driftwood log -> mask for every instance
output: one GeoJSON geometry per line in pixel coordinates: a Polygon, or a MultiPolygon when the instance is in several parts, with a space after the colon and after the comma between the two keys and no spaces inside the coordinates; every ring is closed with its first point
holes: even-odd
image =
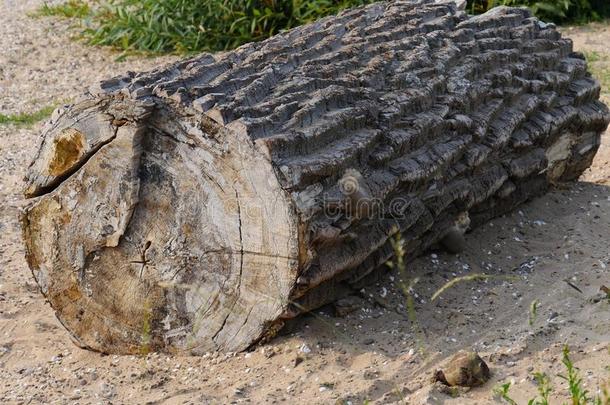
{"type": "Polygon", "coordinates": [[[328,302],[362,283],[393,254],[389,238],[400,231],[411,258],[442,238],[461,217],[475,226],[545,192],[552,183],[575,179],[590,165],[609,120],[608,108],[598,101],[600,85],[588,74],[583,56],[551,25],[540,22],[523,9],[497,8],[481,16],[469,17],[452,3],[423,0],[379,3],[349,11],[221,55],[206,54],[147,73],[132,73],[103,82],[73,105],[57,110],[42,134],[40,147],[27,175],[26,196],[32,199],[21,219],[28,261],[36,280],[62,323],[81,346],[109,353],[136,353],[146,350],[193,353],[242,350],[274,333],[285,319],[328,302]]]}

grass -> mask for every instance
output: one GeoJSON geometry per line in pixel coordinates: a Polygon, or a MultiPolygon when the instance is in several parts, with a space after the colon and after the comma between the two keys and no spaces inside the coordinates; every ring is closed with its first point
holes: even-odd
{"type": "Polygon", "coordinates": [[[82,19],[88,17],[91,13],[91,9],[88,4],[81,0],[69,0],[64,3],[53,5],[46,3],[37,10],[33,15],[36,16],[53,16],[71,19],[75,18],[82,19]]]}
{"type": "Polygon", "coordinates": [[[34,112],[30,113],[8,114],[10,115],[0,114],[0,125],[11,125],[9,124],[20,126],[31,126],[49,117],[50,117],[56,106],[46,106],[34,112]]]}
{"type": "Polygon", "coordinates": [[[583,53],[585,57],[585,58],[589,64],[594,63],[601,61],[605,61],[608,60],[608,55],[593,50],[591,51],[584,51],[583,53]]]}
{"type": "Polygon", "coordinates": [[[610,101],[610,67],[599,67],[591,66],[590,70],[593,76],[600,82],[602,89],[601,93],[604,98],[606,102],[610,101]]]}
{"type": "Polygon", "coordinates": [[[540,396],[540,400],[536,399],[532,399],[528,401],[528,405],[549,405],[549,397],[552,390],[549,377],[544,373],[538,372],[534,372],[534,378],[538,386],[538,391],[540,396]]]}
{"type": "MultiPolygon", "coordinates": [[[[562,353],[562,362],[566,369],[568,375],[557,375],[568,382],[568,393],[570,400],[569,405],[606,405],[610,404],[610,397],[606,388],[600,388],[602,394],[592,398],[584,387],[582,377],[580,377],[578,369],[574,365],[570,357],[570,352],[568,346],[564,346],[562,353]]],[[[530,399],[526,405],[550,405],[549,397],[553,390],[550,382],[550,378],[544,373],[536,372],[532,375],[537,384],[538,393],[538,397],[530,399]]],[[[511,398],[509,394],[511,383],[507,382],[494,388],[494,395],[498,398],[511,405],[518,405],[516,401],[511,398]]]]}
{"type": "Polygon", "coordinates": [[[447,290],[462,282],[473,281],[483,281],[491,279],[497,279],[516,280],[516,277],[508,276],[499,276],[489,275],[482,273],[474,273],[466,276],[456,277],[449,281],[437,290],[431,297],[431,301],[435,301],[439,296],[447,290]]]}
{"type": "Polygon", "coordinates": [[[511,405],[517,405],[517,402],[510,397],[509,394],[511,384],[512,383],[508,382],[507,383],[501,384],[495,387],[493,390],[494,395],[498,398],[503,400],[507,403],[511,405]]]}
{"type": "Polygon", "coordinates": [[[606,102],[610,102],[610,55],[602,52],[592,51],[585,51],[583,53],[587,61],[590,72],[600,83],[601,87],[601,97],[606,102]]]}
{"type": "MultiPolygon", "coordinates": [[[[45,3],[33,16],[54,16],[70,19],[80,27],[80,38],[92,45],[109,46],[128,54],[148,53],[153,54],[191,54],[203,51],[221,51],[233,49],[245,43],[262,40],[281,32],[339,12],[344,9],[371,3],[376,0],[89,0],[67,0],[63,3],[50,5],[45,3]]],[[[475,13],[483,12],[497,5],[527,6],[537,15],[545,20],[578,21],[598,20],[606,15],[610,16],[610,9],[600,0],[469,0],[469,10],[475,13]]]]}
{"type": "Polygon", "coordinates": [[[537,311],[540,304],[539,300],[537,299],[536,299],[531,302],[529,312],[529,318],[528,322],[531,328],[534,324],[537,316],[537,311]]]}
{"type": "Polygon", "coordinates": [[[584,405],[592,403],[594,402],[588,395],[588,391],[583,388],[582,382],[582,378],[579,376],[578,371],[569,357],[569,350],[567,346],[564,345],[562,362],[566,368],[568,373],[567,376],[559,375],[559,377],[567,381],[573,405],[584,405]]]}
{"type": "Polygon", "coordinates": [[[406,301],[407,316],[416,333],[416,339],[420,352],[425,353],[425,347],[424,343],[426,339],[425,333],[418,320],[417,314],[415,306],[415,301],[412,294],[412,289],[419,280],[418,278],[412,278],[408,275],[404,258],[406,254],[404,246],[404,241],[399,233],[396,229],[394,237],[390,239],[394,254],[394,258],[386,263],[388,267],[397,271],[399,276],[399,286],[406,301]]]}
{"type": "Polygon", "coordinates": [[[79,23],[83,40],[92,45],[110,46],[124,52],[160,54],[168,53],[189,54],[204,51],[219,51],[233,49],[245,43],[263,40],[282,31],[317,20],[322,17],[335,14],[346,8],[371,3],[376,0],[171,0],[96,0],[91,7],[84,0],[69,0],[61,4],[50,6],[45,4],[35,15],[42,16],[58,16],[71,19],[79,23]]]}

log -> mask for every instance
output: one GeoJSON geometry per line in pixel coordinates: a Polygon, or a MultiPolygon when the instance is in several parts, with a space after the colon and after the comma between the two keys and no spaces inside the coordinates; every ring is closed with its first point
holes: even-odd
{"type": "Polygon", "coordinates": [[[43,131],[38,151],[27,173],[25,194],[31,201],[21,216],[27,259],[36,281],[60,320],[80,346],[105,353],[140,353],[148,350],[196,354],[212,351],[240,351],[276,333],[284,320],[331,301],[368,281],[392,254],[390,239],[400,231],[408,257],[414,257],[456,229],[476,226],[546,191],[551,184],[576,179],[591,163],[610,118],[608,109],[599,101],[600,85],[588,74],[585,59],[552,25],[538,21],[525,9],[499,7],[483,15],[470,17],[451,2],[419,0],[384,2],[354,9],[220,55],[205,54],[146,73],[132,73],[102,82],[73,104],[57,110],[43,131]]]}

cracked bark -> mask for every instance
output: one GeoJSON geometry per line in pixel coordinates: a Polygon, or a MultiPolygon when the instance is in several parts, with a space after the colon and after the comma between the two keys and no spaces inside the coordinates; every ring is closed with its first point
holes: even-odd
{"type": "Polygon", "coordinates": [[[550,25],[542,24],[522,9],[498,8],[482,16],[469,17],[450,3],[423,1],[380,3],[355,9],[221,55],[203,55],[146,73],[132,73],[103,82],[72,106],[57,111],[43,132],[40,148],[28,172],[26,195],[33,198],[22,219],[28,264],[59,319],[82,346],[108,353],[139,353],[145,341],[151,350],[199,354],[211,350],[237,351],[273,334],[284,319],[324,304],[380,274],[373,271],[392,255],[388,238],[400,230],[411,258],[442,238],[466,214],[474,227],[544,192],[554,182],[575,179],[591,163],[609,119],[607,107],[598,101],[600,86],[587,72],[584,58],[550,25]],[[354,174],[356,193],[347,193],[345,175],[354,174]]]}

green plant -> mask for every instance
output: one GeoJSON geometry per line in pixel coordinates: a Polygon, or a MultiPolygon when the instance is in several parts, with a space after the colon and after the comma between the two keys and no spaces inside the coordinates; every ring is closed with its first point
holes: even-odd
{"type": "Polygon", "coordinates": [[[89,5],[82,0],[69,0],[64,3],[56,5],[50,5],[45,2],[34,14],[34,16],[56,16],[66,18],[85,18],[90,15],[91,11],[89,5]]]}
{"type": "Polygon", "coordinates": [[[186,54],[202,51],[217,51],[231,49],[248,42],[263,40],[281,31],[314,21],[322,17],[336,13],[346,8],[370,3],[375,0],[99,0],[96,7],[90,8],[80,0],[71,0],[64,4],[57,6],[43,6],[39,13],[43,15],[60,15],[80,19],[83,23],[83,38],[93,45],[111,46],[127,52],[172,53],[186,54]]]}
{"type": "Polygon", "coordinates": [[[583,54],[584,55],[586,60],[589,64],[607,60],[608,58],[607,54],[596,52],[598,51],[584,51],[583,54]]]}
{"type": "Polygon", "coordinates": [[[494,395],[499,398],[504,400],[506,402],[511,405],[517,405],[516,401],[513,400],[508,394],[511,386],[511,382],[509,382],[496,386],[493,390],[494,395]]]}
{"type": "Polygon", "coordinates": [[[600,82],[601,88],[601,98],[606,102],[610,101],[610,67],[608,63],[610,56],[606,53],[594,51],[585,51],[583,54],[588,64],[589,70],[594,78],[595,78],[600,82]]]}
{"type": "Polygon", "coordinates": [[[55,106],[46,106],[34,112],[30,113],[26,113],[10,114],[6,115],[0,113],[0,124],[13,124],[19,126],[30,126],[49,117],[55,109],[55,106]]]}
{"type": "Polygon", "coordinates": [[[389,239],[394,253],[394,259],[387,262],[386,265],[392,269],[397,270],[399,277],[399,287],[406,300],[407,315],[416,332],[418,344],[421,352],[425,351],[424,345],[425,339],[425,334],[418,320],[415,305],[415,301],[412,294],[412,290],[419,280],[418,278],[412,278],[408,275],[404,258],[406,254],[404,247],[404,241],[401,236],[400,232],[396,231],[395,236],[389,239]]]}
{"type": "Polygon", "coordinates": [[[588,395],[588,391],[583,388],[582,383],[582,379],[578,373],[578,369],[573,364],[569,356],[569,347],[564,345],[562,362],[567,370],[567,376],[561,375],[558,376],[568,382],[568,386],[572,401],[572,405],[585,405],[592,402],[588,395]]]}
{"type": "MultiPolygon", "coordinates": [[[[606,405],[610,404],[610,396],[606,387],[599,387],[602,395],[591,398],[588,391],[583,386],[583,381],[569,356],[570,352],[567,345],[563,347],[562,355],[563,353],[562,361],[567,371],[567,376],[557,375],[568,382],[568,389],[571,400],[571,405],[606,405]]],[[[536,372],[532,375],[537,383],[540,399],[535,398],[528,401],[528,405],[550,405],[549,398],[552,391],[549,377],[544,373],[536,372]]],[[[494,387],[493,394],[511,405],[517,405],[516,401],[509,396],[509,391],[512,383],[508,382],[494,387]]]]}
{"type": "Polygon", "coordinates": [[[602,98],[608,100],[610,93],[610,68],[600,68],[593,66],[590,69],[593,75],[600,83],[602,89],[601,90],[602,98]]]}
{"type": "MultiPolygon", "coordinates": [[[[81,23],[82,36],[89,44],[115,47],[125,52],[170,53],[188,54],[203,51],[216,51],[232,49],[245,43],[265,39],[281,31],[314,21],[322,17],[334,14],[346,8],[372,3],[376,0],[96,0],[92,2],[81,0],[68,0],[64,3],[56,5],[44,4],[35,15],[42,16],[59,16],[76,20],[81,23]]],[[[499,5],[528,7],[543,20],[557,22],[583,22],[610,17],[610,3],[605,0],[469,0],[468,5],[470,13],[481,13],[499,5]]]]}
{"type": "Polygon", "coordinates": [[[539,300],[537,299],[536,299],[531,302],[530,306],[529,315],[529,321],[530,328],[534,323],[537,316],[537,311],[540,304],[539,300]]]}
{"type": "Polygon", "coordinates": [[[538,390],[541,400],[536,399],[532,399],[528,401],[528,405],[549,405],[549,396],[552,390],[549,377],[544,373],[538,372],[534,372],[534,378],[538,385],[538,390]]]}

